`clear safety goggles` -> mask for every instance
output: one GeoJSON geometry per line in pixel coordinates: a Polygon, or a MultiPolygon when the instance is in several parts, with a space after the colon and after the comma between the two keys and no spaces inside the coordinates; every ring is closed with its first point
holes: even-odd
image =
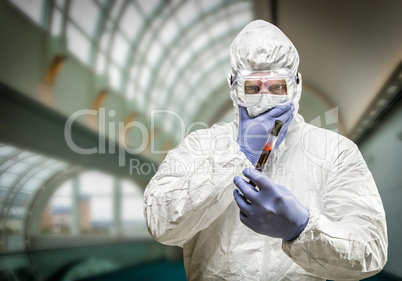
{"type": "Polygon", "coordinates": [[[258,105],[261,103],[268,106],[274,106],[286,104],[292,101],[296,95],[298,80],[298,76],[293,76],[289,69],[280,69],[276,70],[251,71],[245,70],[239,71],[236,76],[232,78],[231,93],[233,99],[240,105],[244,107],[253,107],[258,105]]]}

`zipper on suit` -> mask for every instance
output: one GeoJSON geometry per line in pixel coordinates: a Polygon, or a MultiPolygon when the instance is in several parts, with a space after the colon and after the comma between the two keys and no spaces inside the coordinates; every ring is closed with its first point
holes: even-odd
{"type": "MultiPolygon", "coordinates": [[[[270,245],[269,237],[267,235],[264,240],[263,259],[261,279],[261,281],[269,280],[268,279],[267,275],[268,271],[268,261],[269,263],[268,253],[270,245]]],[[[266,164],[268,169],[263,169],[267,171],[266,172],[265,174],[270,178],[272,177],[273,166],[275,165],[278,159],[277,154],[278,156],[278,151],[274,151],[277,152],[273,154],[268,160],[266,164]]]]}
{"type": "MultiPolygon", "coordinates": [[[[268,279],[267,275],[268,271],[268,263],[269,261],[268,254],[270,246],[270,237],[266,236],[264,240],[263,259],[262,270],[261,281],[269,280],[268,279]]],[[[274,167],[277,163],[279,158],[279,154],[281,154],[281,152],[278,148],[271,157],[270,156],[266,164],[268,169],[263,169],[266,170],[266,174],[271,180],[273,171],[275,171],[274,167]]]]}
{"type": "Polygon", "coordinates": [[[264,281],[269,279],[265,276],[267,276],[268,264],[269,261],[268,258],[269,237],[265,237],[264,242],[263,259],[261,281],[264,281]]]}

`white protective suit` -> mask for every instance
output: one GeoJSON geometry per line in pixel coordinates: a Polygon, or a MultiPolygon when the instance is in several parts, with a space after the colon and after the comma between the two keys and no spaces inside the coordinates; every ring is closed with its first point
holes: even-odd
{"type": "MultiPolygon", "coordinates": [[[[373,275],[382,269],[387,259],[387,239],[384,209],[374,181],[356,145],[348,139],[337,134],[305,123],[303,119],[297,112],[301,86],[294,101],[296,109],[286,137],[280,146],[271,156],[267,164],[270,168],[266,175],[275,182],[288,188],[309,211],[310,217],[306,227],[299,237],[291,242],[258,234],[242,224],[239,218],[239,209],[234,200],[233,191],[235,187],[233,177],[240,174],[244,167],[251,164],[240,150],[236,141],[238,132],[238,109],[233,122],[194,132],[187,137],[178,148],[168,153],[162,165],[145,190],[144,199],[144,213],[149,231],[154,239],[164,244],[183,247],[185,266],[188,280],[323,280],[357,280],[373,275]]],[[[240,67],[264,68],[287,67],[297,74],[299,60],[297,52],[290,40],[276,27],[264,21],[253,21],[242,30],[231,45],[232,74],[240,67]]]]}

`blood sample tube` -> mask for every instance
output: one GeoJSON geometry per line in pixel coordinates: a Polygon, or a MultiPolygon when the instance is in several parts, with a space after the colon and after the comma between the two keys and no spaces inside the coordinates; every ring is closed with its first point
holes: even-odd
{"type": "MultiPolygon", "coordinates": [[[[262,172],[267,161],[274,147],[279,134],[281,129],[283,125],[283,121],[276,120],[268,138],[265,144],[259,159],[255,167],[258,171],[262,172]]],[[[250,184],[254,187],[256,187],[256,184],[251,181],[250,180],[250,184]]]]}

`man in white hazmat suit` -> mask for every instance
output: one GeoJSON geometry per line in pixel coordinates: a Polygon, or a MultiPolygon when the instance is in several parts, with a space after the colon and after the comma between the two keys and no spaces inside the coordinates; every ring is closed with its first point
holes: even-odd
{"type": "Polygon", "coordinates": [[[154,239],[164,244],[183,247],[184,261],[188,280],[353,280],[366,278],[380,271],[387,261],[387,239],[384,209],[374,181],[356,145],[349,140],[335,133],[306,124],[297,112],[301,91],[301,75],[297,73],[299,61],[298,53],[289,39],[277,27],[258,19],[247,25],[234,40],[230,48],[232,70],[229,74],[236,114],[233,122],[193,132],[174,150],[169,152],[160,169],[147,186],[144,196],[144,213],[149,231],[154,239]],[[284,123],[273,152],[267,163],[267,168],[261,173],[252,168],[242,168],[255,166],[273,123],[277,118],[284,123]],[[284,89],[295,94],[287,105],[275,104],[275,100],[268,100],[268,95],[247,95],[247,91],[260,94],[266,85],[270,93],[274,81],[285,81],[283,86],[273,88],[279,91],[284,89]],[[240,91],[236,93],[233,87],[240,75],[252,77],[244,83],[240,91]],[[246,86],[256,75],[261,86],[246,86]],[[291,74],[287,80],[280,76],[278,69],[283,69],[291,74]],[[245,178],[254,182],[258,188],[254,190],[245,178]],[[246,107],[249,100],[256,105],[246,107]]]}

